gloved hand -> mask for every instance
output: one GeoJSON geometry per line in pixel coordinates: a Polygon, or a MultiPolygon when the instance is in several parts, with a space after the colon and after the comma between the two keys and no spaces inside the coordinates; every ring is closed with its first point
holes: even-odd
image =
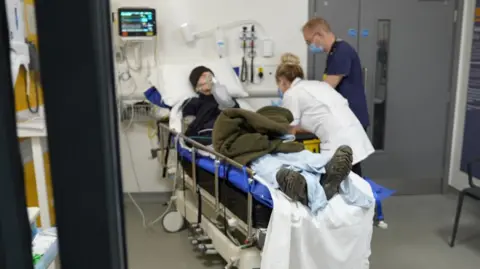
{"type": "Polygon", "coordinates": [[[281,99],[279,100],[271,101],[271,105],[274,106],[282,106],[282,100],[281,99]]]}

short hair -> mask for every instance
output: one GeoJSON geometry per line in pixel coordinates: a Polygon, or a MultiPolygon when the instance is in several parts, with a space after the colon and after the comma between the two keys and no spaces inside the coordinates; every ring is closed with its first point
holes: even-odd
{"type": "Polygon", "coordinates": [[[313,18],[306,22],[302,29],[303,31],[307,30],[311,30],[320,27],[325,31],[327,32],[331,32],[331,28],[329,24],[325,19],[318,17],[317,18],[313,18]]]}

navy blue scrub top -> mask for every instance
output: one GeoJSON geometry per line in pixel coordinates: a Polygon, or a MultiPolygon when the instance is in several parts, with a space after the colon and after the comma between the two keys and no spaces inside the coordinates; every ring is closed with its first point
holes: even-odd
{"type": "Polygon", "coordinates": [[[363,127],[365,128],[369,126],[369,118],[365,92],[365,88],[363,84],[363,78],[361,65],[359,57],[356,51],[351,45],[344,41],[339,40],[334,43],[331,50],[328,55],[326,67],[324,75],[343,75],[343,78],[337,86],[336,89],[342,96],[348,100],[350,108],[359,120],[363,127]]]}

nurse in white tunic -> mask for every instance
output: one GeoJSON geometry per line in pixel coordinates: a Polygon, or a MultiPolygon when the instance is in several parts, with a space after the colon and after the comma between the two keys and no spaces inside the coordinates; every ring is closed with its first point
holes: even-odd
{"type": "Polygon", "coordinates": [[[375,151],[367,135],[358,119],[350,109],[347,100],[326,82],[305,80],[302,68],[297,57],[291,54],[287,54],[282,57],[282,62],[277,69],[276,78],[279,89],[283,92],[283,106],[291,111],[294,117],[292,124],[292,133],[303,132],[309,132],[314,134],[321,140],[320,151],[323,154],[328,153],[333,156],[336,149],[344,145],[349,146],[353,152],[353,165],[361,162],[375,151]]]}

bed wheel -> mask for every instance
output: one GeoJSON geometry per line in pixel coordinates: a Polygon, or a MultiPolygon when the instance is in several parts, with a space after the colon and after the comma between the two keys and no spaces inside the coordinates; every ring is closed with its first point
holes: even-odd
{"type": "Polygon", "coordinates": [[[162,221],[162,225],[165,231],[169,233],[175,233],[181,231],[185,226],[185,220],[179,211],[172,211],[170,212],[169,212],[163,217],[162,221]]]}

